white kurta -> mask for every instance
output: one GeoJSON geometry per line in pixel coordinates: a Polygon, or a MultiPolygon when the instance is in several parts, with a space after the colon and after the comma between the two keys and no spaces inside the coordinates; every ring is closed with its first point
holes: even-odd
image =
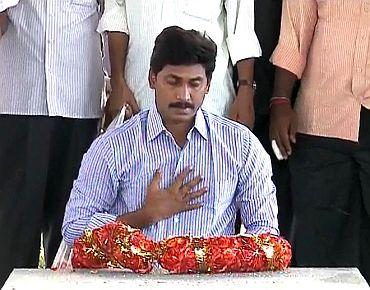
{"type": "MultiPolygon", "coordinates": [[[[100,0],[21,0],[16,6],[6,9],[9,21],[7,30],[0,41],[0,114],[57,116],[82,119],[97,118],[101,117],[101,94],[104,78],[102,68],[100,35],[96,31],[100,17],[99,6],[100,0]]],[[[0,5],[4,4],[9,5],[11,1],[4,2],[0,1],[0,5]]]]}
{"type": "Polygon", "coordinates": [[[218,49],[216,67],[213,77],[209,94],[206,96],[203,107],[210,112],[220,115],[226,115],[230,105],[235,95],[232,79],[232,65],[241,59],[257,57],[261,54],[260,46],[254,31],[254,0],[105,0],[105,11],[99,25],[98,31],[119,31],[129,34],[129,46],[126,63],[125,73],[126,81],[133,92],[141,110],[154,105],[154,92],[149,87],[147,78],[150,65],[150,58],[156,37],[166,26],[177,25],[186,29],[194,29],[204,32],[216,42],[218,49]]]}

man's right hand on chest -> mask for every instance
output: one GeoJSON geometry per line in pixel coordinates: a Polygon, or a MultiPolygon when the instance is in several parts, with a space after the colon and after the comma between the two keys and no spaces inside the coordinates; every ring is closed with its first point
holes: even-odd
{"type": "Polygon", "coordinates": [[[157,170],[152,180],[147,189],[147,194],[142,209],[132,213],[125,214],[117,218],[118,222],[119,220],[137,228],[143,228],[181,212],[192,210],[202,207],[202,203],[192,202],[207,192],[207,188],[204,187],[198,190],[193,190],[202,180],[201,176],[196,177],[185,184],[184,181],[191,171],[190,169],[184,169],[176,178],[173,184],[171,184],[167,189],[160,189],[161,174],[159,170],[157,170]]]}

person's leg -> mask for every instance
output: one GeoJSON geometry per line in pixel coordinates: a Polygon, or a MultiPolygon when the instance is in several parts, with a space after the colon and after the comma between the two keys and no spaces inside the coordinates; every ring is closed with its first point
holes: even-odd
{"type": "Polygon", "coordinates": [[[83,155],[88,149],[97,134],[98,119],[92,119],[83,120],[77,119],[55,118],[53,126],[51,145],[51,150],[46,195],[44,206],[44,226],[43,230],[45,254],[46,266],[51,266],[62,238],[61,233],[61,228],[64,216],[65,206],[68,201],[73,182],[77,177],[80,165],[83,155]]]}
{"type": "Polygon", "coordinates": [[[359,151],[355,155],[356,160],[359,166],[359,175],[361,183],[362,197],[363,204],[361,234],[361,248],[360,257],[361,259],[360,270],[363,275],[370,285],[370,110],[362,108],[361,115],[360,130],[359,137],[359,141],[361,146],[359,151]]]}
{"type": "Polygon", "coordinates": [[[292,184],[293,220],[293,249],[297,266],[325,266],[329,267],[342,266],[359,266],[359,237],[361,218],[361,207],[360,184],[357,172],[357,166],[352,156],[353,148],[342,140],[307,136],[303,138],[298,137],[297,142],[289,162],[292,184]]]}
{"type": "Polygon", "coordinates": [[[0,276],[0,288],[14,267],[21,268],[37,267],[40,250],[40,239],[42,219],[42,208],[47,170],[47,160],[49,144],[49,124],[47,118],[42,117],[0,115],[0,122],[0,162],[0,276]]]}
{"type": "Polygon", "coordinates": [[[276,191],[278,206],[278,215],[280,234],[286,238],[290,239],[290,233],[292,218],[291,192],[290,185],[290,174],[287,161],[278,161],[273,152],[271,147],[271,143],[269,137],[269,119],[268,115],[258,115],[257,113],[256,117],[255,126],[253,132],[259,140],[267,152],[270,156],[272,165],[273,175],[272,179],[276,187],[276,191]]]}

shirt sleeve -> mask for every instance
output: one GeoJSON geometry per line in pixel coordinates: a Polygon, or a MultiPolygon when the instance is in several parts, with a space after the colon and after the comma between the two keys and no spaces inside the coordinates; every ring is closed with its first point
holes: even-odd
{"type": "Polygon", "coordinates": [[[0,0],[0,12],[2,12],[9,8],[13,6],[16,6],[19,2],[19,0],[0,0]]]}
{"type": "Polygon", "coordinates": [[[100,34],[106,31],[122,32],[128,34],[129,34],[126,11],[126,0],[105,0],[104,12],[100,20],[97,30],[100,34]]]}
{"type": "Polygon", "coordinates": [[[284,0],[282,10],[281,30],[278,44],[271,58],[272,63],[277,66],[285,69],[295,74],[299,79],[301,78],[306,65],[308,52],[311,45],[313,35],[317,21],[317,0],[284,0]]]}
{"type": "Polygon", "coordinates": [[[93,229],[104,225],[105,224],[116,220],[117,216],[108,213],[116,199],[118,187],[118,178],[113,165],[114,163],[113,155],[108,142],[103,135],[93,142],[91,147],[84,156],[81,165],[80,171],[77,179],[74,183],[69,200],[67,204],[62,229],[62,234],[65,241],[68,245],[72,245],[75,239],[79,238],[87,228],[93,229]]]}
{"type": "Polygon", "coordinates": [[[234,65],[239,61],[243,59],[258,57],[261,55],[261,49],[254,28],[254,0],[225,0],[226,22],[227,36],[226,40],[231,60],[234,65]]]}
{"type": "Polygon", "coordinates": [[[265,233],[279,235],[277,215],[278,209],[276,195],[276,189],[271,179],[272,175],[271,161],[269,156],[264,149],[256,137],[251,133],[249,140],[245,140],[243,147],[243,166],[240,171],[236,200],[240,207],[242,221],[248,233],[254,234],[265,233]]]}

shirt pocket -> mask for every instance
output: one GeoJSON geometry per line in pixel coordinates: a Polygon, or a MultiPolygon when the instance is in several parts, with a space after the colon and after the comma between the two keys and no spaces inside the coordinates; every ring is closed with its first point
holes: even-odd
{"type": "MultiPolygon", "coordinates": [[[[183,3],[183,13],[188,16],[190,16],[202,21],[207,22],[213,19],[213,18],[217,18],[221,10],[220,9],[217,5],[210,1],[200,0],[184,0],[183,3]]],[[[221,2],[218,0],[211,0],[215,2],[221,2]]]]}
{"type": "Polygon", "coordinates": [[[69,0],[67,3],[66,7],[68,11],[73,13],[74,12],[78,14],[88,14],[95,11],[96,10],[98,5],[97,0],[69,0]]]}
{"type": "Polygon", "coordinates": [[[149,185],[154,175],[143,174],[138,176],[134,179],[125,181],[121,186],[121,193],[124,200],[130,212],[136,211],[142,208],[144,204],[145,199],[148,185],[149,185]]]}

